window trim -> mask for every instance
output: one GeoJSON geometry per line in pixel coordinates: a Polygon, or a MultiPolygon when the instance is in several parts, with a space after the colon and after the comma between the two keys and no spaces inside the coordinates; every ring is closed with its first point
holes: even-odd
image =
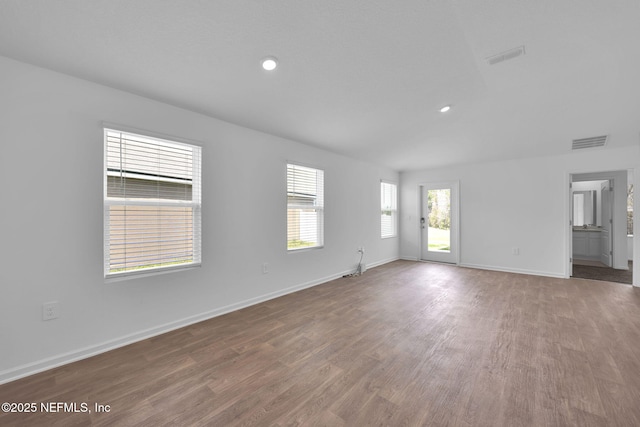
{"type": "MultiPolygon", "coordinates": [[[[203,185],[202,172],[203,146],[200,142],[155,132],[107,122],[101,122],[100,127],[103,152],[103,167],[101,172],[103,179],[103,274],[105,283],[109,283],[182,271],[202,267],[202,189],[203,185]],[[155,139],[161,141],[198,148],[197,169],[199,173],[198,179],[193,181],[193,185],[199,187],[197,191],[197,201],[189,201],[168,199],[159,201],[151,201],[139,200],[133,203],[107,197],[108,178],[110,175],[108,167],[107,145],[106,140],[107,131],[118,132],[149,139],[155,139]],[[111,273],[109,271],[109,248],[107,244],[110,235],[109,210],[110,206],[124,205],[128,204],[134,206],[189,206],[193,208],[194,224],[192,229],[194,234],[193,240],[194,252],[198,254],[196,261],[179,265],[170,265],[111,273]]],[[[170,177],[167,181],[173,181],[170,177]]]]}
{"type": "Polygon", "coordinates": [[[380,182],[380,210],[381,214],[380,221],[380,238],[383,239],[397,238],[399,233],[398,226],[398,204],[399,200],[398,195],[398,183],[381,179],[380,182]],[[393,185],[395,188],[395,209],[390,209],[392,213],[391,215],[392,219],[393,230],[393,234],[387,235],[383,235],[382,224],[382,211],[384,210],[382,206],[383,201],[382,198],[382,190],[384,184],[389,185],[393,185]]]}

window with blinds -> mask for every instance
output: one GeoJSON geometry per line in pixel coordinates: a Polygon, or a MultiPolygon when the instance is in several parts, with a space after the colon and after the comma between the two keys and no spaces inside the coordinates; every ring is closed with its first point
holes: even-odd
{"type": "Polygon", "coordinates": [[[394,184],[386,182],[381,182],[381,237],[384,238],[393,237],[397,236],[397,186],[394,184]]]}
{"type": "Polygon", "coordinates": [[[287,250],[293,250],[317,247],[323,246],[324,190],[324,171],[308,167],[292,164],[287,164],[287,250]]]}
{"type": "Polygon", "coordinates": [[[124,276],[154,271],[190,267],[201,263],[201,148],[197,146],[104,128],[105,153],[104,230],[105,277],[124,276]]]}

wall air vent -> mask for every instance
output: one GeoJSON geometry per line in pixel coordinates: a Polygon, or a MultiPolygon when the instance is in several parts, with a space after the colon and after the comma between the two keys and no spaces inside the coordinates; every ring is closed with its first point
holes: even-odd
{"type": "Polygon", "coordinates": [[[486,58],[487,63],[490,65],[494,65],[498,63],[512,59],[521,56],[525,54],[525,46],[520,46],[509,50],[493,56],[486,58]]]}
{"type": "Polygon", "coordinates": [[[572,140],[572,150],[576,150],[590,148],[601,147],[605,145],[608,138],[607,134],[602,136],[592,137],[572,140]]]}

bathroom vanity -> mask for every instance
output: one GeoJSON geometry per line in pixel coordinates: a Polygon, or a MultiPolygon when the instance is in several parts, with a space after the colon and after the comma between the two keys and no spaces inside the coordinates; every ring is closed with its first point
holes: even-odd
{"type": "Polygon", "coordinates": [[[602,228],[596,227],[590,227],[586,228],[580,227],[574,227],[573,232],[573,257],[577,259],[594,260],[599,260],[602,251],[601,238],[602,228]]]}

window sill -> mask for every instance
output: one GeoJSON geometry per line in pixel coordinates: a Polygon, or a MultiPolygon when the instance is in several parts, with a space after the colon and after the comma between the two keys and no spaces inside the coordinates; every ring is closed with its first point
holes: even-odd
{"type": "Polygon", "coordinates": [[[292,249],[287,249],[287,253],[297,253],[311,251],[324,248],[324,245],[321,246],[305,247],[304,247],[292,249]]]}
{"type": "Polygon", "coordinates": [[[201,267],[201,263],[196,263],[183,266],[175,266],[139,271],[133,272],[113,273],[105,276],[104,283],[113,283],[141,278],[173,273],[180,271],[188,270],[201,267]]]}

